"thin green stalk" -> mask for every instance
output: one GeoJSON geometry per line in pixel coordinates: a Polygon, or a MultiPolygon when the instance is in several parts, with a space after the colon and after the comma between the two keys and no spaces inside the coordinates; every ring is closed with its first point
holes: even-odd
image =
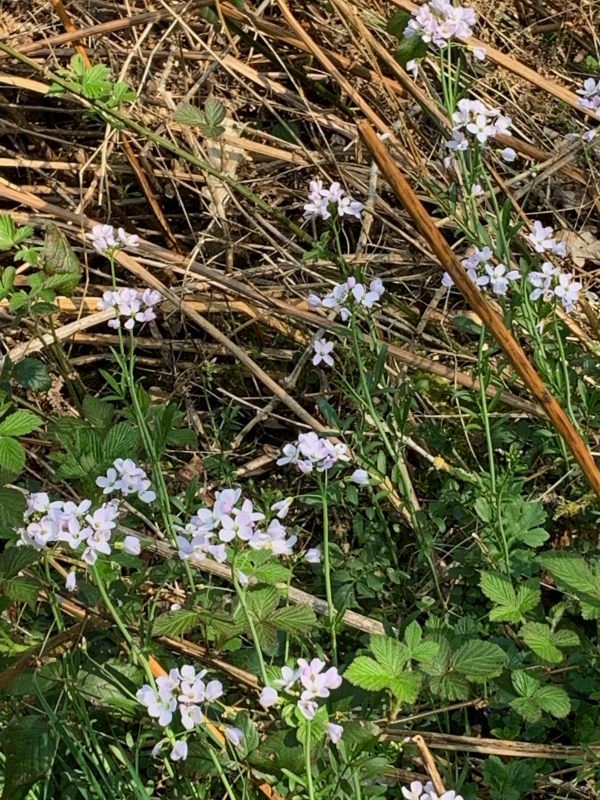
{"type": "Polygon", "coordinates": [[[327,471],[319,475],[318,480],[322,506],[323,546],[323,568],[328,614],[328,620],[331,638],[332,658],[332,662],[336,667],[338,662],[337,653],[336,610],[334,605],[331,578],[329,524],[327,489],[327,471]]]}
{"type": "Polygon", "coordinates": [[[309,800],[313,800],[315,799],[312,771],[311,746],[311,722],[309,719],[306,724],[306,734],[304,744],[305,767],[308,793],[309,800]]]}
{"type": "Polygon", "coordinates": [[[209,747],[209,754],[221,781],[230,800],[237,800],[237,797],[224,772],[223,768],[218,759],[217,756],[212,747],[209,747]]]}
{"type": "Polygon", "coordinates": [[[140,665],[144,670],[152,686],[154,686],[155,682],[147,660],[144,656],[132,637],[130,632],[124,623],[111,600],[106,589],[104,582],[99,573],[97,565],[93,564],[89,569],[102,598],[104,604],[110,613],[121,634],[128,645],[132,654],[134,655],[140,665]]]}
{"type": "Polygon", "coordinates": [[[232,573],[235,590],[246,620],[252,638],[259,663],[259,667],[262,679],[265,686],[269,683],[259,638],[249,609],[246,600],[244,592],[236,576],[235,560],[232,566],[232,573]]]}

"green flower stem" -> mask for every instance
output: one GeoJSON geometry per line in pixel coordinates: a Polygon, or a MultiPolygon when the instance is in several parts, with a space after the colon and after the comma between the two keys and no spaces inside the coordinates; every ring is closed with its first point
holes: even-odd
{"type": "Polygon", "coordinates": [[[309,800],[314,800],[315,796],[314,791],[312,771],[311,746],[311,721],[308,719],[306,726],[306,735],[304,745],[305,766],[307,786],[309,800]]]}
{"type": "Polygon", "coordinates": [[[237,797],[229,781],[217,756],[212,747],[209,747],[209,754],[221,781],[224,787],[229,800],[237,800],[237,797]]]}
{"type": "Polygon", "coordinates": [[[268,686],[269,683],[259,638],[252,617],[246,601],[244,590],[241,586],[236,576],[235,565],[235,560],[232,566],[232,575],[235,590],[249,628],[259,663],[260,674],[264,685],[268,686]]]}
{"type": "Polygon", "coordinates": [[[131,652],[144,670],[152,686],[155,686],[154,678],[147,660],[144,656],[132,637],[130,632],[121,618],[108,594],[104,582],[99,573],[97,565],[93,564],[90,568],[90,572],[102,598],[104,604],[110,613],[121,634],[128,645],[131,652]]]}
{"type": "Polygon", "coordinates": [[[327,488],[327,471],[318,475],[318,480],[322,506],[323,544],[323,569],[325,585],[329,625],[331,638],[332,660],[333,664],[337,666],[338,660],[337,653],[336,610],[334,605],[331,578],[329,527],[329,522],[327,488]]]}

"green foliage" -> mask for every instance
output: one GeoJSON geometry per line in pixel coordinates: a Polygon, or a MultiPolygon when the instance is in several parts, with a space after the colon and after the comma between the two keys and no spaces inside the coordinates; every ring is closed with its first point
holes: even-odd
{"type": "Polygon", "coordinates": [[[593,570],[584,558],[573,553],[561,551],[551,551],[539,556],[538,561],[558,583],[559,587],[567,587],[578,599],[580,604],[582,617],[586,619],[600,619],[600,559],[595,565],[593,570]]]}
{"type": "Polygon", "coordinates": [[[568,695],[562,687],[551,684],[542,685],[541,681],[534,675],[523,670],[518,670],[513,673],[512,682],[514,688],[518,695],[510,704],[513,709],[528,722],[533,723],[538,722],[545,712],[557,718],[565,718],[571,710],[571,703],[568,695]]]}
{"type": "Polygon", "coordinates": [[[40,716],[26,715],[6,726],[0,736],[4,758],[3,791],[0,800],[23,800],[31,787],[46,776],[52,764],[55,752],[55,738],[50,723],[40,716]]]}
{"type": "Polygon", "coordinates": [[[15,476],[21,472],[25,464],[26,456],[25,449],[16,437],[28,434],[40,427],[42,421],[38,416],[26,411],[19,410],[12,413],[6,414],[0,419],[0,467],[15,476]]]}
{"type": "Polygon", "coordinates": [[[406,629],[403,642],[386,636],[372,636],[370,640],[370,650],[374,657],[362,656],[356,657],[346,671],[344,677],[353,684],[368,691],[379,691],[386,689],[390,691],[397,702],[411,704],[415,703],[421,690],[423,677],[421,672],[413,670],[411,665],[413,661],[422,664],[430,663],[436,656],[440,647],[436,641],[423,641],[421,627],[415,620],[406,629]]]}
{"type": "Polygon", "coordinates": [[[82,266],[77,256],[71,247],[64,233],[55,225],[49,224],[46,229],[45,243],[44,243],[42,264],[44,273],[48,276],[61,276],[62,280],[60,284],[61,292],[70,297],[78,286],[82,272],[82,266]]]}
{"type": "Polygon", "coordinates": [[[484,763],[482,771],[485,786],[490,790],[491,800],[516,800],[527,795],[534,786],[536,775],[536,769],[534,765],[523,759],[519,759],[509,762],[503,762],[498,756],[489,756],[484,763]]]}
{"type": "Polygon", "coordinates": [[[483,593],[497,605],[490,613],[490,620],[494,621],[517,622],[523,621],[526,613],[537,607],[541,597],[539,587],[524,585],[515,590],[510,579],[506,576],[500,573],[482,572],[480,584],[483,593]]]}
{"type": "Polygon", "coordinates": [[[174,114],[174,120],[179,123],[185,126],[198,127],[203,135],[208,138],[218,138],[225,132],[225,128],[221,124],[224,120],[226,116],[226,110],[223,104],[215,97],[208,97],[204,104],[203,110],[200,110],[188,102],[184,102],[179,105],[174,114]]]}
{"type": "Polygon", "coordinates": [[[52,384],[51,379],[46,366],[42,361],[32,357],[26,357],[12,367],[12,377],[22,388],[35,393],[48,391],[52,384]]]}
{"type": "Polygon", "coordinates": [[[564,654],[560,648],[575,647],[579,645],[580,641],[579,636],[573,631],[565,629],[554,631],[549,625],[535,622],[528,622],[521,627],[520,635],[531,650],[543,660],[550,663],[560,663],[564,658],[564,654]]]}
{"type": "MultiPolygon", "coordinates": [[[[17,227],[11,215],[6,213],[0,213],[0,251],[6,251],[12,249],[28,238],[33,235],[33,227],[29,225],[17,227]]],[[[14,272],[11,272],[3,282],[7,280],[12,282],[14,278],[14,272]]]]}
{"type": "Polygon", "coordinates": [[[22,524],[23,516],[26,506],[26,500],[24,494],[18,490],[7,487],[0,487],[0,534],[14,530],[22,524]]]}
{"type": "MultiPolygon", "coordinates": [[[[132,91],[126,83],[120,81],[113,83],[110,68],[101,64],[87,66],[82,56],[76,53],[71,59],[69,69],[58,69],[57,74],[75,85],[77,91],[86,99],[100,101],[110,108],[119,108],[122,104],[130,102],[136,99],[136,93],[132,91]]],[[[64,94],[66,90],[61,83],[53,83],[48,93],[56,95],[64,94]]]]}

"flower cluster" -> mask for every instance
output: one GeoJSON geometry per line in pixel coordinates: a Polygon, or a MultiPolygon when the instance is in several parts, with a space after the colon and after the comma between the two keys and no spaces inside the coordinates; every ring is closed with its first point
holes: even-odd
{"type": "Polygon", "coordinates": [[[453,125],[452,132],[452,139],[447,142],[447,146],[452,152],[468,150],[470,144],[470,137],[474,137],[482,145],[486,144],[488,139],[508,132],[512,123],[511,118],[501,114],[499,109],[489,109],[480,101],[463,98],[458,103],[458,110],[453,113],[452,118],[453,125]]]}
{"type": "Polygon", "coordinates": [[[551,252],[558,256],[562,257],[566,256],[567,252],[566,243],[563,241],[557,241],[554,237],[554,229],[550,226],[544,226],[538,219],[532,222],[533,230],[527,237],[533,245],[535,252],[542,254],[546,252],[551,252]]]}
{"type": "Polygon", "coordinates": [[[296,443],[287,443],[282,449],[282,456],[276,461],[277,465],[295,464],[302,473],[311,473],[315,468],[319,473],[330,469],[339,461],[350,462],[350,455],[347,446],[343,443],[334,444],[328,439],[319,437],[315,432],[308,432],[299,435],[296,443]]]}
{"type": "MultiPolygon", "coordinates": [[[[310,662],[300,657],[297,661],[297,670],[285,665],[281,670],[281,677],[272,681],[273,685],[262,689],[259,701],[266,709],[279,701],[279,689],[289,694],[299,694],[297,705],[299,710],[304,717],[309,720],[313,719],[318,708],[317,698],[328,698],[331,690],[338,689],[342,682],[342,678],[334,666],[324,671],[327,663],[315,657],[310,662]]],[[[338,738],[332,741],[339,741],[342,731],[340,726],[334,726],[340,729],[338,738]]]]}
{"type": "Polygon", "coordinates": [[[322,298],[314,294],[308,296],[308,304],[313,308],[323,308],[329,310],[333,310],[338,313],[344,322],[349,319],[351,311],[347,304],[350,303],[370,310],[378,303],[385,291],[381,280],[377,278],[370,282],[368,289],[353,277],[349,277],[346,281],[337,285],[326,295],[322,298]]]}
{"type": "Polygon", "coordinates": [[[343,190],[339,182],[333,182],[328,189],[324,188],[322,180],[312,180],[309,185],[309,201],[304,207],[304,218],[320,216],[324,220],[329,219],[332,215],[333,206],[337,206],[337,213],[339,217],[346,216],[352,216],[360,219],[364,207],[362,203],[355,200],[343,190]]]}
{"type": "Polygon", "coordinates": [[[600,80],[596,81],[592,78],[589,78],[584,81],[583,87],[577,91],[578,96],[580,94],[579,105],[591,111],[600,117],[600,80]]]}
{"type": "Polygon", "coordinates": [[[401,790],[403,797],[407,800],[463,800],[462,796],[457,794],[455,790],[449,790],[440,795],[437,794],[432,783],[428,782],[424,785],[418,781],[412,781],[409,788],[403,786],[401,790]]]}
{"type": "Polygon", "coordinates": [[[530,300],[535,301],[542,297],[545,302],[550,302],[556,298],[560,300],[566,313],[570,313],[578,301],[583,287],[581,283],[575,280],[574,276],[561,270],[550,262],[543,262],[540,271],[533,271],[528,274],[528,281],[534,288],[530,295],[530,300]]]}
{"type": "Polygon", "coordinates": [[[440,48],[445,47],[453,38],[467,38],[472,36],[472,29],[476,22],[476,14],[474,8],[462,6],[455,6],[448,0],[431,0],[412,12],[412,17],[404,31],[404,37],[419,35],[422,41],[433,44],[440,48]]]}
{"type": "Polygon", "coordinates": [[[24,519],[26,526],[18,531],[21,544],[31,546],[39,551],[55,543],[65,542],[72,550],[78,550],[83,545],[82,560],[91,565],[95,564],[99,554],[110,555],[112,551],[111,539],[119,514],[119,507],[116,501],[107,502],[92,511],[92,500],[86,499],[78,504],[71,501],[51,501],[45,491],[28,495],[24,519]]]}
{"type": "Polygon", "coordinates": [[[107,224],[97,224],[92,227],[91,237],[94,248],[101,253],[109,252],[126,247],[135,248],[139,246],[139,237],[134,234],[127,234],[123,228],[116,229],[112,226],[107,224]]]}
{"type": "MultiPolygon", "coordinates": [[[[516,270],[510,270],[502,263],[492,265],[493,251],[488,247],[474,249],[473,253],[460,262],[465,269],[469,278],[480,288],[489,287],[496,296],[506,296],[510,283],[520,279],[520,272],[516,270]]],[[[445,287],[451,287],[455,284],[447,271],[443,276],[442,283],[445,287]]]]}
{"type": "Polygon", "coordinates": [[[150,488],[151,484],[144,470],[132,460],[117,458],[104,476],[99,476],[96,480],[96,484],[106,495],[118,492],[125,496],[136,494],[139,500],[146,503],[150,503],[156,499],[156,493],[150,488]]]}
{"type": "Polygon", "coordinates": [[[275,555],[290,556],[297,541],[297,536],[288,536],[286,527],[279,521],[288,513],[290,503],[286,501],[277,504],[272,509],[278,512],[279,518],[273,518],[264,529],[258,525],[265,520],[265,515],[255,510],[252,501],[243,498],[239,488],[216,492],[213,508],[201,508],[186,526],[175,526],[179,557],[184,560],[193,557],[202,559],[209,555],[219,562],[224,562],[228,558],[225,545],[235,541],[243,543],[255,550],[269,550],[275,555]]]}
{"type": "MultiPolygon", "coordinates": [[[[162,728],[170,725],[177,710],[183,726],[189,732],[204,719],[202,704],[213,702],[223,695],[223,687],[220,681],[213,680],[206,683],[203,679],[206,674],[206,669],[197,673],[191,665],[186,665],[178,669],[171,669],[169,674],[157,678],[155,687],[145,683],[136,693],[137,700],[145,707],[150,717],[155,718],[162,728]]],[[[172,760],[184,760],[187,756],[187,744],[178,741],[171,753],[172,760]]]]}
{"type": "Polygon", "coordinates": [[[123,288],[115,291],[111,290],[104,292],[102,299],[98,302],[98,309],[107,309],[111,308],[115,310],[115,318],[108,321],[108,326],[117,329],[121,327],[121,317],[126,318],[123,327],[128,330],[132,330],[136,322],[143,323],[157,318],[153,307],[162,300],[159,291],[148,289],[143,291],[127,288],[123,288]]]}

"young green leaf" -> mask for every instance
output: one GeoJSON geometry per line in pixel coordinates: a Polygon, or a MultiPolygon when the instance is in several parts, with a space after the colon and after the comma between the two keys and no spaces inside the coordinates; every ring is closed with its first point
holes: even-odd
{"type": "Polygon", "coordinates": [[[189,102],[183,102],[178,105],[173,114],[173,119],[181,125],[192,126],[198,126],[206,124],[204,113],[189,102]]]}
{"type": "Polygon", "coordinates": [[[469,681],[480,682],[501,674],[507,662],[507,656],[503,649],[492,642],[477,640],[465,642],[453,655],[451,661],[451,665],[453,669],[465,675],[469,681]]]}
{"type": "Polygon", "coordinates": [[[13,547],[3,551],[0,555],[0,576],[3,580],[15,577],[25,568],[39,559],[40,554],[32,547],[13,547]]]}
{"type": "Polygon", "coordinates": [[[380,664],[373,659],[365,656],[358,656],[345,671],[344,678],[352,684],[369,691],[379,691],[389,687],[390,675],[380,664]]]}
{"type": "Polygon", "coordinates": [[[19,410],[0,420],[0,436],[18,436],[25,435],[30,433],[41,425],[42,421],[38,416],[28,411],[19,410]]]}
{"type": "Polygon", "coordinates": [[[19,442],[12,438],[5,436],[0,436],[0,466],[12,473],[19,474],[25,465],[26,455],[25,450],[19,442]]]}
{"type": "Polygon", "coordinates": [[[552,631],[549,625],[535,622],[528,622],[522,626],[520,634],[529,648],[541,658],[547,662],[556,664],[561,662],[565,656],[559,647],[571,647],[579,645],[579,638],[575,632],[566,629],[561,631],[552,631]]]}
{"type": "Polygon", "coordinates": [[[588,594],[593,596],[600,597],[600,581],[590,568],[585,560],[580,556],[562,551],[552,551],[538,556],[538,561],[557,581],[578,593],[588,594]]]}
{"type": "Polygon", "coordinates": [[[413,671],[407,671],[392,676],[389,683],[389,687],[398,702],[403,703],[411,704],[415,703],[419,695],[422,684],[422,677],[421,673],[413,671]]]}
{"type": "Polygon", "coordinates": [[[276,627],[295,635],[303,635],[308,633],[312,630],[317,627],[317,620],[315,615],[311,608],[306,605],[295,605],[276,609],[271,615],[269,621],[276,627]]]}
{"type": "Polygon", "coordinates": [[[152,634],[154,637],[163,636],[182,636],[198,627],[203,616],[199,612],[187,609],[169,612],[162,614],[155,618],[152,624],[152,634]]]}
{"type": "Polygon", "coordinates": [[[386,31],[396,38],[401,39],[412,16],[409,12],[400,10],[395,12],[386,24],[386,31]]]}
{"type": "Polygon", "coordinates": [[[17,383],[23,388],[32,392],[44,392],[51,388],[52,382],[46,366],[43,362],[35,358],[27,357],[13,366],[12,372],[12,376],[17,383]]]}
{"type": "Polygon", "coordinates": [[[409,657],[406,646],[394,639],[383,635],[375,635],[370,637],[370,649],[377,661],[390,675],[400,673],[406,664],[409,657]]]}
{"type": "Polygon", "coordinates": [[[571,707],[571,703],[568,695],[562,687],[554,685],[548,685],[540,687],[534,696],[534,698],[542,710],[558,718],[564,718],[570,713],[571,707]]]}
{"type": "Polygon", "coordinates": [[[33,227],[28,225],[17,228],[11,214],[2,213],[0,216],[0,251],[5,251],[12,248],[33,234],[33,227]]]}

